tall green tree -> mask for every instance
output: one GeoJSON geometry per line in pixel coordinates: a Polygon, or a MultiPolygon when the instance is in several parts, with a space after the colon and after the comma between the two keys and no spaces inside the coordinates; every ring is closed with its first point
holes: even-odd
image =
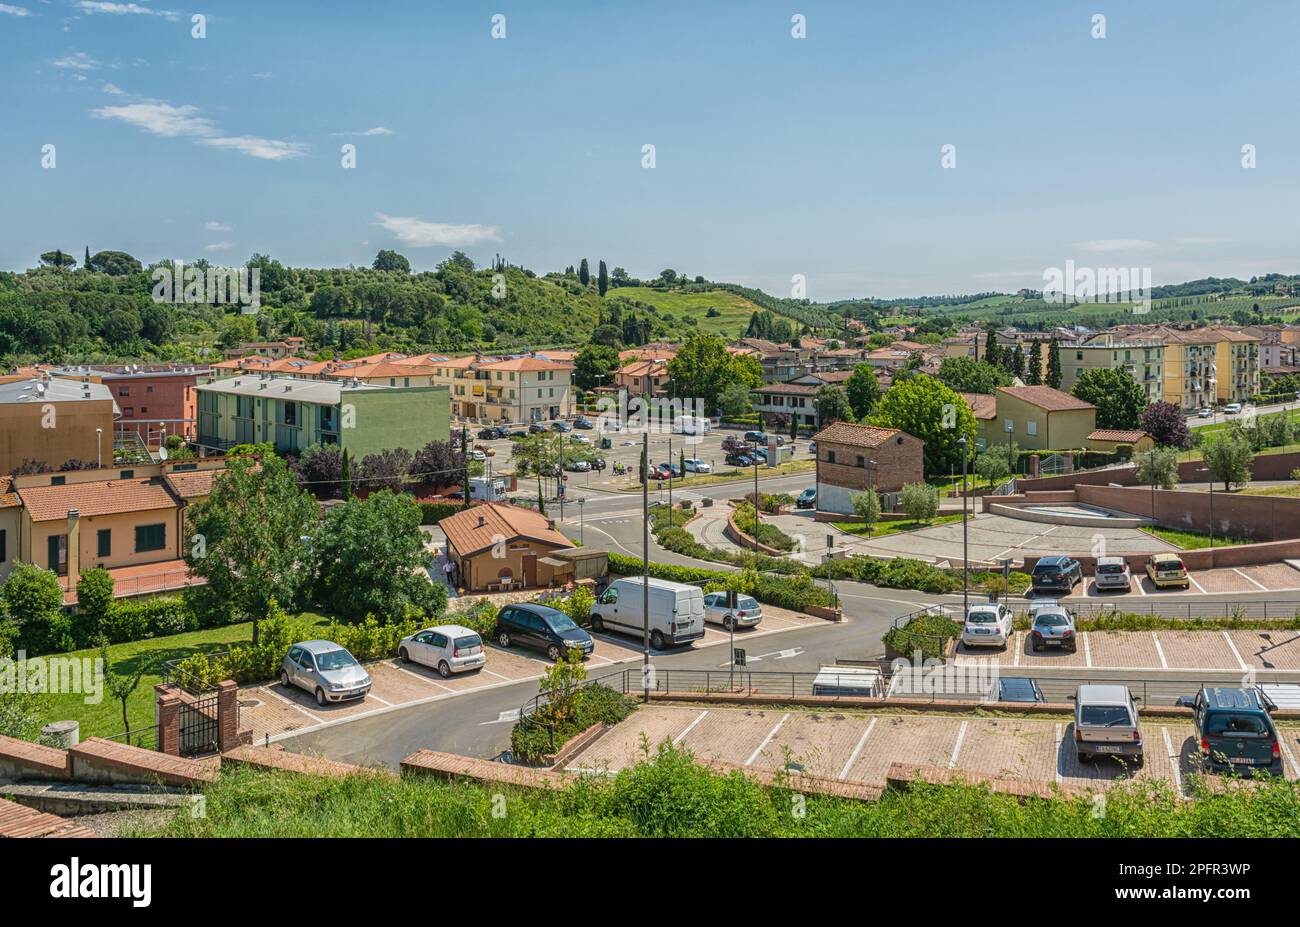
{"type": "Polygon", "coordinates": [[[1060,354],[1060,346],[1058,341],[1054,336],[1049,343],[1048,349],[1046,385],[1059,391],[1062,381],[1062,374],[1060,354]]]}
{"type": "Polygon", "coordinates": [[[1027,385],[1041,385],[1043,381],[1043,371],[1042,342],[1034,339],[1030,347],[1026,361],[1023,379],[1027,385]]]}
{"type": "Polygon", "coordinates": [[[406,274],[410,274],[411,266],[409,260],[404,256],[394,250],[388,249],[381,249],[377,254],[371,267],[376,270],[397,272],[406,274]]]}
{"type": "Polygon", "coordinates": [[[991,394],[999,387],[1012,385],[1012,376],[1001,366],[963,356],[944,358],[937,373],[938,379],[955,391],[991,394]]]}
{"type": "Polygon", "coordinates": [[[957,440],[964,435],[972,446],[978,431],[978,424],[967,403],[955,392],[937,379],[924,375],[918,375],[895,384],[884,394],[871,421],[874,425],[896,428],[925,442],[924,454],[926,474],[946,474],[961,466],[961,450],[957,440]]]}
{"type": "Polygon", "coordinates": [[[598,289],[599,295],[603,297],[606,293],[609,287],[609,276],[606,263],[603,259],[599,261],[598,270],[598,289]]]}
{"type": "Polygon", "coordinates": [[[253,622],[253,643],[258,642],[258,623],[273,599],[291,611],[304,605],[311,580],[310,542],[319,525],[319,506],[312,496],[300,488],[284,460],[273,455],[263,458],[259,467],[251,458],[236,458],[214,482],[208,498],[192,505],[186,522],[185,559],[191,571],[207,581],[188,590],[195,606],[202,614],[235,617],[253,622]]]}
{"type": "Polygon", "coordinates": [[[1121,368],[1094,368],[1084,372],[1077,380],[1072,390],[1073,396],[1097,406],[1096,423],[1097,428],[1130,430],[1139,428],[1140,417],[1148,402],[1146,392],[1127,371],[1121,368]]]}
{"type": "Polygon", "coordinates": [[[584,390],[590,390],[600,386],[610,386],[613,382],[613,375],[619,366],[619,354],[615,348],[604,344],[589,343],[580,350],[575,358],[573,379],[576,386],[584,390]]]}
{"type": "Polygon", "coordinates": [[[845,390],[831,384],[824,384],[816,390],[814,397],[814,406],[816,411],[819,428],[823,428],[836,421],[854,422],[853,410],[845,390]]]}
{"type": "Polygon", "coordinates": [[[580,263],[578,274],[580,283],[584,286],[588,285],[590,278],[589,266],[586,258],[583,258],[580,263]]]}
{"type": "Polygon", "coordinates": [[[667,366],[672,392],[675,397],[689,400],[702,399],[709,411],[716,410],[720,394],[729,385],[738,383],[749,388],[756,388],[762,384],[762,370],[757,360],[751,356],[731,354],[721,336],[709,333],[701,333],[687,340],[667,366]]]}
{"type": "Polygon", "coordinates": [[[874,370],[869,364],[862,363],[855,366],[853,372],[845,383],[845,390],[855,418],[861,419],[869,415],[879,401],[881,393],[880,386],[874,370]]]}
{"type": "Polygon", "coordinates": [[[1247,437],[1237,430],[1230,430],[1216,436],[1202,446],[1203,458],[1213,480],[1223,482],[1225,491],[1248,484],[1252,476],[1253,456],[1251,445],[1247,437]]]}

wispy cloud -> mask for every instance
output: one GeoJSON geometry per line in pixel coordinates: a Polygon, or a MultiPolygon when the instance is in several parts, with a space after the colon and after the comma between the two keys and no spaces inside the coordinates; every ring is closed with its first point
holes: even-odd
{"type": "Polygon", "coordinates": [[[222,241],[205,246],[204,250],[208,252],[215,252],[228,250],[233,247],[233,243],[226,241],[222,241]]]}
{"type": "Polygon", "coordinates": [[[20,18],[34,16],[35,14],[27,8],[0,3],[0,14],[4,14],[20,18]]]}
{"type": "Polygon", "coordinates": [[[232,231],[232,227],[230,225],[214,220],[210,220],[204,224],[204,230],[216,232],[228,232],[232,231]]]}
{"type": "Polygon", "coordinates": [[[335,137],[355,137],[386,136],[397,134],[392,130],[382,126],[378,126],[362,131],[353,131],[333,133],[335,137]]]}
{"type": "Polygon", "coordinates": [[[161,102],[154,101],[102,107],[91,110],[93,116],[121,121],[158,136],[192,138],[199,144],[220,149],[233,150],[243,154],[265,160],[279,160],[306,155],[307,147],[298,143],[252,136],[226,136],[212,121],[202,115],[197,107],[190,105],[175,106],[161,102]]]}
{"type": "Polygon", "coordinates": [[[1131,239],[1101,239],[1099,240],[1090,240],[1079,243],[1078,247],[1086,251],[1099,253],[1150,249],[1156,246],[1149,240],[1131,239]]]}
{"type": "Polygon", "coordinates": [[[111,82],[106,82],[101,86],[101,90],[105,93],[116,96],[121,96],[125,95],[125,91],[111,82]]]}
{"type": "Polygon", "coordinates": [[[93,70],[99,67],[99,62],[91,58],[83,52],[77,52],[52,60],[53,66],[61,69],[84,70],[93,70]]]}
{"type": "Polygon", "coordinates": [[[75,5],[77,9],[89,14],[132,15],[143,15],[158,16],[173,21],[177,21],[178,15],[175,11],[154,9],[142,6],[133,2],[121,3],[104,0],[79,0],[75,5]]]}
{"type": "Polygon", "coordinates": [[[496,227],[478,224],[465,224],[461,225],[431,222],[412,217],[399,217],[377,212],[378,224],[394,234],[400,242],[411,247],[456,247],[472,245],[487,241],[500,241],[499,231],[496,227]]]}

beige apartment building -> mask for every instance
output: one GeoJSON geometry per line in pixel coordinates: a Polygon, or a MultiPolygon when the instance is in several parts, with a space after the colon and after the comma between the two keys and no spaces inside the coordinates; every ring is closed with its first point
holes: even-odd
{"type": "Polygon", "coordinates": [[[1162,399],[1188,411],[1218,404],[1245,402],[1260,390],[1260,337],[1221,326],[1208,326],[1185,330],[1162,326],[1126,328],[1124,336],[1161,342],[1165,350],[1162,399]]]}
{"type": "Polygon", "coordinates": [[[1081,344],[1059,345],[1058,352],[1062,376],[1061,391],[1069,393],[1086,372],[1096,369],[1124,369],[1144,389],[1150,402],[1160,401],[1164,396],[1165,386],[1164,379],[1166,347],[1160,340],[1125,339],[1105,334],[1081,344]]]}
{"type": "Polygon", "coordinates": [[[444,385],[449,389],[452,417],[470,421],[501,423],[526,423],[558,418],[572,409],[572,364],[533,354],[514,357],[495,357],[476,355],[454,358],[429,357],[434,385],[444,385]]]}

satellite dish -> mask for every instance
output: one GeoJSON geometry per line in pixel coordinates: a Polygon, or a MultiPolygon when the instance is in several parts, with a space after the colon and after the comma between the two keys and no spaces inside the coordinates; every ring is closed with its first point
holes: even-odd
{"type": "Polygon", "coordinates": [[[159,457],[160,461],[166,461],[168,458],[168,452],[166,446],[160,446],[159,453],[159,457]]]}

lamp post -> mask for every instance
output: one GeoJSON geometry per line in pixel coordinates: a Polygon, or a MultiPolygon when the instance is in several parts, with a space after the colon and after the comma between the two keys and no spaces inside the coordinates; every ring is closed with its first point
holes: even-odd
{"type": "Polygon", "coordinates": [[[649,458],[649,428],[643,434],[642,459],[642,470],[646,477],[643,481],[643,599],[642,607],[643,615],[643,698],[647,704],[649,700],[649,674],[650,670],[649,617],[648,575],[649,555],[648,476],[649,458]]]}
{"type": "Polygon", "coordinates": [[[755,525],[754,523],[754,551],[757,557],[759,550],[759,510],[760,506],[758,457],[756,455],[753,460],[754,472],[754,500],[753,504],[755,525]]]}
{"type": "Polygon", "coordinates": [[[963,615],[968,614],[968,545],[967,522],[967,498],[968,442],[966,436],[962,435],[958,441],[962,454],[962,502],[963,508],[962,517],[963,553],[963,615]]]}
{"type": "Polygon", "coordinates": [[[585,497],[580,497],[576,500],[579,507],[580,515],[580,545],[585,544],[585,526],[584,515],[585,497]]]}

